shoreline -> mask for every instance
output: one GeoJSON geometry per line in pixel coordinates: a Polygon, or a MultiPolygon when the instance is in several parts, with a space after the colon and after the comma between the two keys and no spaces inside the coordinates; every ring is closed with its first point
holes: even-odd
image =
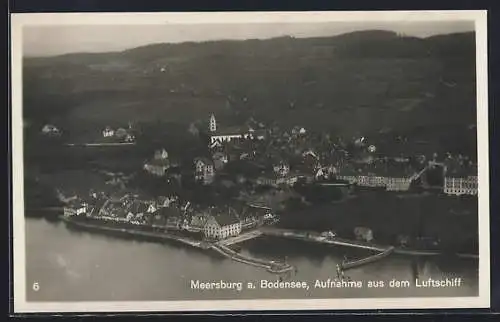
{"type": "Polygon", "coordinates": [[[191,238],[168,233],[169,232],[150,232],[132,229],[111,227],[107,227],[103,225],[87,223],[77,220],[73,220],[63,216],[58,216],[65,224],[86,229],[113,232],[131,236],[151,238],[158,240],[166,240],[178,242],[201,250],[211,250],[233,261],[257,267],[266,269],[269,273],[278,274],[286,273],[295,269],[292,265],[278,263],[244,255],[237,252],[222,244],[222,241],[211,243],[196,240],[191,238]]]}
{"type": "MultiPolygon", "coordinates": [[[[340,238],[335,238],[329,239],[322,237],[317,238],[304,236],[300,235],[289,230],[271,227],[263,227],[256,229],[261,232],[257,237],[262,235],[282,238],[286,238],[327,245],[333,245],[367,250],[380,252],[384,252],[390,249],[392,254],[408,256],[414,256],[437,257],[447,255],[438,251],[407,249],[391,246],[386,246],[375,244],[371,244],[340,238]]],[[[103,225],[86,223],[69,219],[62,216],[58,216],[62,221],[71,225],[77,226],[85,228],[119,233],[131,236],[143,237],[164,240],[169,240],[174,241],[200,249],[206,250],[213,249],[213,245],[222,246],[226,244],[224,240],[218,242],[214,244],[201,241],[195,239],[166,232],[151,232],[134,229],[125,228],[107,227],[103,225]]],[[[479,260],[479,255],[473,254],[460,253],[452,255],[458,258],[475,260],[479,260]]]]}
{"type": "Polygon", "coordinates": [[[103,231],[115,232],[131,236],[135,236],[165,240],[176,241],[186,245],[201,249],[209,249],[211,246],[205,246],[203,241],[199,241],[192,239],[188,237],[179,236],[166,232],[160,232],[162,233],[143,231],[131,229],[111,227],[107,227],[103,225],[93,224],[72,220],[62,216],[57,217],[66,224],[72,225],[77,227],[103,231]]]}

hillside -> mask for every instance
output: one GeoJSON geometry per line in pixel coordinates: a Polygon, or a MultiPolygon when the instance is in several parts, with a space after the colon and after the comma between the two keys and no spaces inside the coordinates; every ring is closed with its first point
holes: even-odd
{"type": "Polygon", "coordinates": [[[161,120],[187,123],[198,119],[206,119],[211,112],[232,119],[254,115],[262,119],[278,121],[284,125],[298,124],[310,127],[330,129],[346,134],[364,133],[384,129],[415,132],[415,129],[439,129],[444,126],[464,128],[475,123],[475,38],[473,33],[445,35],[422,39],[400,36],[391,32],[373,30],[323,38],[300,38],[285,37],[266,40],[218,41],[200,43],[156,44],[119,52],[96,54],[74,54],[45,58],[28,58],[24,60],[24,105],[25,117],[36,122],[59,122],[74,131],[132,120],[147,122],[161,120]]]}

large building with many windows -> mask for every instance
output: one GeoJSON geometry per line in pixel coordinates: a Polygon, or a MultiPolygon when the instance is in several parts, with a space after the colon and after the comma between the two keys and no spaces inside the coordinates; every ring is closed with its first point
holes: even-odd
{"type": "Polygon", "coordinates": [[[445,174],[443,188],[445,194],[452,195],[478,195],[478,183],[477,166],[469,162],[465,162],[459,159],[460,160],[448,160],[445,164],[445,174]]]}
{"type": "Polygon", "coordinates": [[[478,195],[478,177],[473,175],[468,176],[459,177],[455,176],[446,176],[444,180],[444,193],[451,195],[478,195]]]}
{"type": "Polygon", "coordinates": [[[221,209],[217,208],[210,209],[210,215],[204,226],[203,231],[206,238],[213,239],[224,239],[230,237],[239,235],[241,233],[242,227],[241,223],[237,215],[235,210],[229,207],[221,209]]]}

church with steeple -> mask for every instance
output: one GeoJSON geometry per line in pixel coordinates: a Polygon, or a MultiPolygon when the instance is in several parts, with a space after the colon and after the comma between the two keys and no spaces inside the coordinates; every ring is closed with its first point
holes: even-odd
{"type": "MultiPolygon", "coordinates": [[[[222,130],[219,128],[218,130],[217,122],[214,114],[211,114],[209,121],[210,146],[213,147],[223,142],[228,142],[237,139],[248,139],[253,137],[253,130],[247,128],[243,129],[240,127],[225,128],[222,130]]],[[[258,136],[258,139],[263,139],[263,136],[258,136]]]]}
{"type": "Polygon", "coordinates": [[[215,116],[214,114],[211,114],[209,122],[209,130],[211,133],[215,133],[217,129],[217,125],[216,121],[215,116]]]}

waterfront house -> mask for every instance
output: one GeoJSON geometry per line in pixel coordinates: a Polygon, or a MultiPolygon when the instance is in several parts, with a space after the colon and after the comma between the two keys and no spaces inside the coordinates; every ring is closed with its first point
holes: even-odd
{"type": "Polygon", "coordinates": [[[337,173],[337,169],[335,166],[331,165],[330,166],[322,167],[318,169],[315,175],[315,178],[318,179],[327,179],[332,177],[336,175],[337,173]]]}
{"type": "Polygon", "coordinates": [[[179,229],[181,224],[183,220],[182,213],[180,209],[176,207],[160,207],[154,213],[148,214],[149,220],[152,225],[156,227],[162,228],[166,228],[179,229]]]}
{"type": "Polygon", "coordinates": [[[240,235],[242,227],[241,223],[236,214],[235,210],[229,207],[227,208],[210,208],[210,215],[203,229],[204,234],[206,238],[211,239],[219,239],[219,240],[234,236],[240,235]]]}
{"type": "Polygon", "coordinates": [[[111,127],[107,126],[106,128],[105,126],[105,130],[104,128],[102,132],[103,137],[113,137],[115,133],[115,132],[111,127]]]}
{"type": "Polygon", "coordinates": [[[86,214],[88,210],[88,205],[87,203],[80,200],[73,200],[67,204],[63,209],[63,213],[65,217],[69,217],[74,216],[86,214]]]}
{"type": "Polygon", "coordinates": [[[203,231],[204,227],[207,222],[209,218],[209,216],[205,214],[201,213],[197,213],[192,215],[188,224],[185,228],[190,231],[194,231],[199,232],[203,231]]]}
{"type": "Polygon", "coordinates": [[[199,157],[194,160],[195,174],[195,180],[204,184],[210,184],[213,182],[215,174],[214,164],[213,164],[212,160],[209,159],[204,157],[199,157]]]}
{"type": "Polygon", "coordinates": [[[127,219],[130,221],[140,220],[148,213],[152,213],[156,211],[156,208],[150,203],[149,203],[142,201],[136,200],[132,202],[132,203],[128,208],[127,215],[127,219]]]}

